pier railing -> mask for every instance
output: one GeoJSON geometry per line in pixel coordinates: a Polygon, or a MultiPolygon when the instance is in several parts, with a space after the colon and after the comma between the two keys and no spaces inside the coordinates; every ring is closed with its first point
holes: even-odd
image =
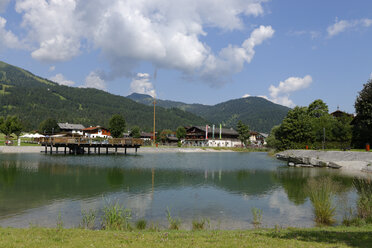
{"type": "Polygon", "coordinates": [[[141,146],[143,145],[143,141],[142,139],[130,138],[112,138],[103,140],[99,140],[90,138],[82,137],[46,137],[44,138],[40,138],[39,141],[42,145],[54,145],[52,146],[59,145],[103,145],[124,146],[141,146]]]}

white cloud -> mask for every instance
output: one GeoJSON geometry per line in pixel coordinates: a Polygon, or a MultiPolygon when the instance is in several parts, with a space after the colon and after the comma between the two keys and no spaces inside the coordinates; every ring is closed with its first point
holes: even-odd
{"type": "Polygon", "coordinates": [[[279,83],[280,84],[276,87],[272,85],[269,88],[270,96],[270,100],[276,103],[290,107],[296,106],[295,105],[292,100],[289,99],[290,94],[296,91],[309,87],[312,82],[312,78],[309,74],[303,78],[295,77],[291,77],[279,83]]]}
{"type": "Polygon", "coordinates": [[[136,78],[133,79],[130,86],[131,90],[131,93],[135,92],[136,93],[145,94],[149,95],[153,97],[156,97],[156,93],[152,83],[150,81],[150,75],[146,73],[138,73],[136,77],[136,78]]]}
{"type": "Polygon", "coordinates": [[[246,94],[242,96],[242,98],[246,98],[252,96],[250,94],[246,94]]]}
{"type": "Polygon", "coordinates": [[[86,77],[85,82],[85,84],[79,87],[86,88],[94,88],[107,91],[106,90],[106,84],[104,80],[97,74],[99,73],[94,72],[90,72],[90,74],[86,77]]]}
{"type": "Polygon", "coordinates": [[[335,36],[336,35],[349,29],[354,29],[360,27],[368,27],[372,25],[372,19],[368,19],[350,20],[338,20],[336,17],[335,23],[327,28],[328,36],[331,37],[335,36]]]}
{"type": "Polygon", "coordinates": [[[61,85],[70,86],[76,85],[75,84],[75,82],[65,79],[63,75],[60,73],[57,74],[53,77],[49,78],[50,80],[55,82],[61,85]]]}
{"type": "Polygon", "coordinates": [[[50,66],[49,69],[49,71],[54,71],[56,67],[54,66],[50,66]]]}
{"type": "Polygon", "coordinates": [[[28,32],[27,40],[33,43],[35,47],[32,52],[32,57],[39,60],[49,62],[69,60],[78,55],[87,47],[93,47],[101,52],[111,65],[111,72],[104,78],[108,80],[123,76],[132,76],[132,71],[140,62],[145,61],[149,62],[158,68],[175,69],[192,76],[198,76],[210,82],[224,75],[239,72],[243,67],[245,62],[250,63],[255,53],[254,48],[273,35],[274,31],[270,26],[262,26],[254,30],[249,39],[243,42],[242,46],[229,45],[215,55],[211,48],[200,38],[209,35],[204,31],[207,26],[223,31],[242,30],[245,26],[244,18],[248,16],[258,16],[264,13],[262,5],[266,0],[157,0],[129,0],[125,1],[117,0],[108,1],[102,0],[91,0],[88,4],[81,0],[18,0],[16,4],[16,11],[24,16],[22,25],[28,32]]]}
{"type": "Polygon", "coordinates": [[[16,48],[21,48],[22,46],[22,45],[18,38],[14,33],[10,31],[5,28],[7,21],[6,19],[0,16],[0,50],[1,48],[1,47],[16,48]]]}
{"type": "Polygon", "coordinates": [[[372,73],[371,71],[370,78],[371,80],[372,78],[372,73]]]}
{"type": "Polygon", "coordinates": [[[7,6],[10,1],[11,0],[0,0],[0,13],[2,13],[6,10],[7,6]]]}

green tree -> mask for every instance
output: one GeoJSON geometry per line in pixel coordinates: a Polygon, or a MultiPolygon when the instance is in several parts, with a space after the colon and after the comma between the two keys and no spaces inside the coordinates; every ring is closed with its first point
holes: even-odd
{"type": "Polygon", "coordinates": [[[41,122],[39,126],[39,132],[42,133],[48,134],[57,133],[61,130],[60,129],[56,120],[52,118],[48,118],[41,122]]]}
{"type": "Polygon", "coordinates": [[[309,116],[318,118],[325,115],[328,115],[328,105],[321,100],[322,99],[318,99],[314,101],[308,106],[307,111],[309,115],[309,116]]]}
{"type": "Polygon", "coordinates": [[[115,138],[120,138],[122,137],[125,130],[126,124],[124,117],[118,114],[114,114],[109,121],[109,127],[111,134],[112,137],[115,138]]]}
{"type": "Polygon", "coordinates": [[[139,138],[141,137],[140,128],[138,126],[135,126],[131,129],[130,136],[134,138],[139,138]]]}
{"type": "Polygon", "coordinates": [[[164,143],[166,143],[168,135],[172,134],[174,132],[170,131],[172,130],[166,129],[162,131],[159,136],[160,140],[164,143]]]}
{"type": "Polygon", "coordinates": [[[350,146],[351,141],[352,137],[352,125],[350,124],[352,120],[352,117],[348,116],[344,116],[336,119],[334,123],[332,130],[334,140],[340,143],[340,147],[344,149],[350,146]]]}
{"type": "Polygon", "coordinates": [[[357,147],[363,147],[367,143],[371,144],[372,140],[372,78],[365,84],[364,83],[364,88],[360,91],[355,103],[355,108],[356,116],[353,122],[354,125],[353,130],[353,145],[357,147]]]}
{"type": "Polygon", "coordinates": [[[287,149],[292,147],[296,145],[296,143],[310,143],[314,141],[314,137],[312,132],[311,119],[308,114],[307,107],[298,107],[298,106],[288,112],[287,117],[283,121],[280,127],[276,132],[276,137],[281,143],[280,149],[287,149]]]}
{"type": "Polygon", "coordinates": [[[238,137],[240,141],[244,144],[245,148],[249,143],[250,133],[249,126],[240,121],[238,121],[237,127],[237,131],[239,135],[238,137]]]}
{"type": "Polygon", "coordinates": [[[20,120],[17,116],[8,116],[5,120],[3,117],[0,121],[0,130],[6,137],[7,139],[13,132],[17,137],[18,138],[23,129],[23,126],[20,120]]]}
{"type": "Polygon", "coordinates": [[[281,145],[280,139],[279,141],[276,137],[277,130],[278,131],[280,129],[280,125],[277,125],[273,127],[269,135],[266,140],[267,144],[267,146],[273,148],[277,148],[277,149],[282,146],[281,145]]]}
{"type": "Polygon", "coordinates": [[[186,130],[183,126],[179,126],[176,131],[176,136],[178,139],[179,140],[180,140],[186,137],[186,130]]]}

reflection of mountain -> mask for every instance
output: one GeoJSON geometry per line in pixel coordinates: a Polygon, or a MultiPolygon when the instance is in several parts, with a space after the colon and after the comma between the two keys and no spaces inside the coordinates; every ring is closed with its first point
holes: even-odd
{"type": "Polygon", "coordinates": [[[37,172],[11,167],[0,166],[0,178],[4,178],[0,181],[0,197],[1,214],[6,215],[19,212],[19,211],[44,205],[60,199],[69,198],[75,199],[88,198],[122,190],[128,191],[129,194],[147,194],[151,192],[153,186],[155,191],[174,189],[185,187],[210,186],[220,188],[224,190],[235,194],[256,195],[260,195],[270,190],[275,184],[272,179],[272,172],[242,170],[238,171],[202,171],[168,170],[164,169],[154,170],[154,185],[152,185],[152,169],[132,169],[98,167],[53,165],[45,163],[40,163],[37,172]]]}

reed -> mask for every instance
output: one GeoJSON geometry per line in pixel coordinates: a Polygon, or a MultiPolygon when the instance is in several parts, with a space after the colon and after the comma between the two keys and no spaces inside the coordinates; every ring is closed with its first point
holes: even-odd
{"type": "Polygon", "coordinates": [[[179,230],[181,222],[182,221],[178,218],[173,218],[169,209],[170,208],[167,208],[166,213],[167,218],[169,225],[169,229],[174,230],[179,230]]]}
{"type": "Polygon", "coordinates": [[[251,209],[252,214],[253,218],[252,224],[257,228],[262,224],[262,212],[263,214],[262,210],[254,207],[254,208],[251,209]]]}
{"type": "Polygon", "coordinates": [[[82,220],[79,226],[83,229],[94,229],[96,220],[97,211],[90,209],[86,211],[84,210],[81,211],[82,216],[82,220]]]}
{"type": "Polygon", "coordinates": [[[125,209],[123,206],[119,205],[117,202],[113,204],[108,203],[108,204],[104,206],[103,210],[102,225],[103,229],[110,230],[130,230],[131,228],[130,221],[132,216],[131,211],[130,209],[125,209]]]}
{"type": "Polygon", "coordinates": [[[369,179],[354,179],[353,181],[353,185],[356,190],[357,190],[359,197],[358,201],[357,202],[357,216],[362,219],[366,222],[368,223],[372,223],[372,181],[369,179]]]}
{"type": "Polygon", "coordinates": [[[334,217],[336,208],[332,202],[332,198],[333,194],[337,191],[337,187],[338,187],[337,183],[333,182],[331,178],[327,177],[320,177],[322,178],[313,179],[313,178],[308,181],[307,188],[307,192],[314,209],[315,222],[320,225],[332,225],[335,221],[334,217]]]}
{"type": "Polygon", "coordinates": [[[138,230],[142,230],[146,229],[147,223],[148,222],[144,219],[141,219],[136,222],[136,227],[138,230]]]}

